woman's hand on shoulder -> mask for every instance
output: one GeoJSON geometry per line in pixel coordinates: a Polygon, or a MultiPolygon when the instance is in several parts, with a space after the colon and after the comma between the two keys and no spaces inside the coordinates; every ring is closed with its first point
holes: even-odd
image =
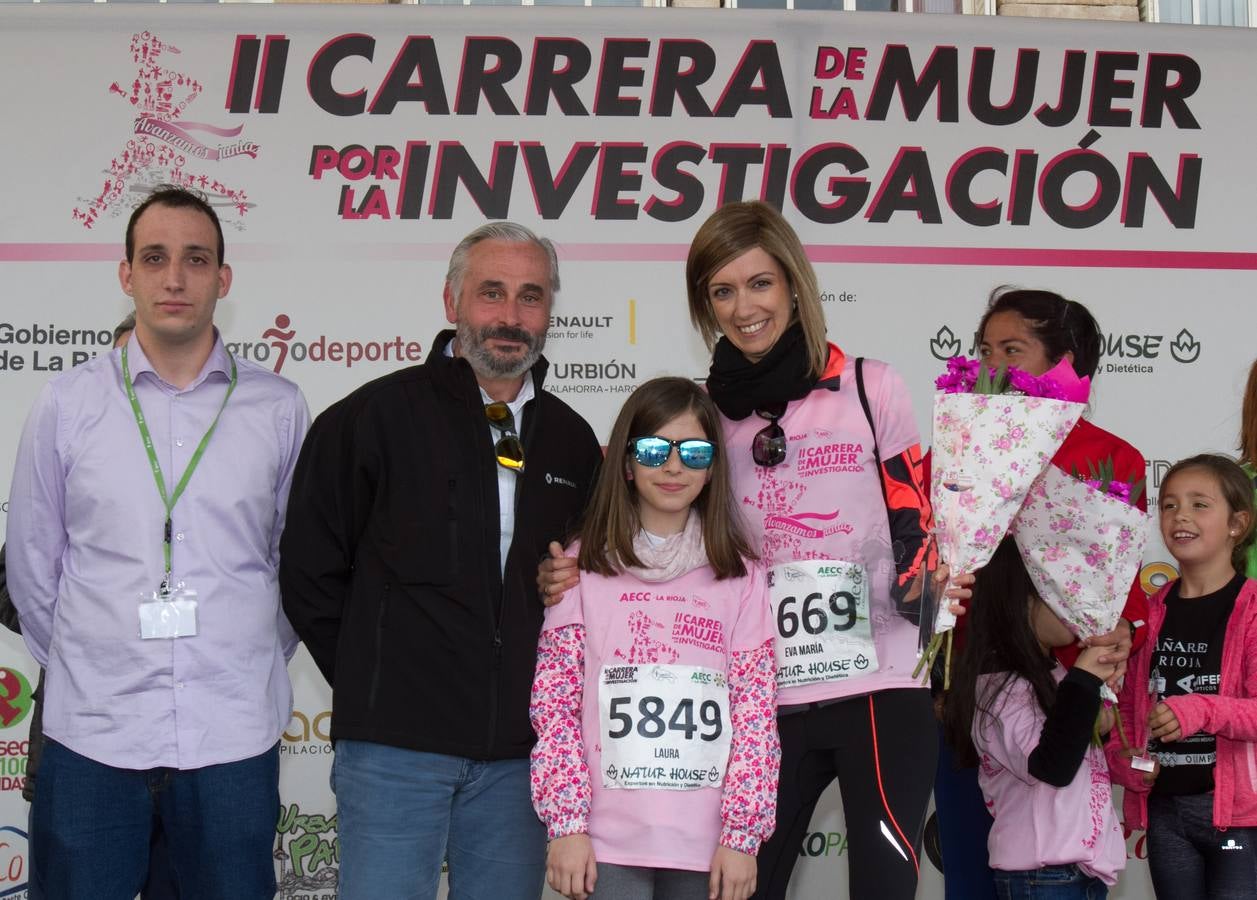
{"type": "Polygon", "coordinates": [[[596,865],[591,841],[587,833],[579,833],[564,836],[550,841],[547,852],[546,869],[547,882],[551,889],[572,900],[585,900],[593,893],[597,877],[596,865]]]}
{"type": "Polygon", "coordinates": [[[556,540],[549,544],[549,556],[543,559],[538,569],[537,580],[538,593],[546,607],[552,606],[561,601],[565,592],[579,583],[579,573],[577,559],[565,556],[563,548],[556,540]]]}
{"type": "Polygon", "coordinates": [[[722,846],[717,847],[712,859],[709,883],[709,900],[747,900],[756,889],[757,864],[754,856],[722,846]]]}

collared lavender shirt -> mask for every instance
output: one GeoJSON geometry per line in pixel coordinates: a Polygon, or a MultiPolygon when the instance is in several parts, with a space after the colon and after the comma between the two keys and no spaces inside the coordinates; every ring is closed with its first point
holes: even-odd
{"type": "MultiPolygon", "coordinates": [[[[158,588],[164,569],[162,546],[165,512],[123,383],[119,351],[114,350],[53,379],[42,390],[26,422],[16,460],[7,525],[7,580],[30,652],[46,670],[44,733],[74,751],[109,766],[142,770],[161,766],[190,769],[257,756],[276,743],[291,714],[292,692],[286,668],[298,640],[281,609],[277,579],[278,550],[292,473],[310,419],[306,402],[295,384],[245,360],[237,360],[238,382],[206,450],[173,514],[172,578],[199,592],[197,636],[174,639],[141,640],[138,603],[158,588]]],[[[130,372],[171,494],[223,402],[232,362],[218,335],[204,368],[183,391],[159,378],[134,335],[128,345],[130,372]]]]}

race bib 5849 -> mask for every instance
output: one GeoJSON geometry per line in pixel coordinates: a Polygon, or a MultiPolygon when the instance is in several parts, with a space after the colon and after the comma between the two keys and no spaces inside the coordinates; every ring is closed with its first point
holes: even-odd
{"type": "Polygon", "coordinates": [[[700,666],[653,664],[603,666],[599,680],[599,699],[602,772],[602,784],[608,788],[646,788],[684,790],[722,785],[731,741],[728,686],[724,672],[700,666]]]}

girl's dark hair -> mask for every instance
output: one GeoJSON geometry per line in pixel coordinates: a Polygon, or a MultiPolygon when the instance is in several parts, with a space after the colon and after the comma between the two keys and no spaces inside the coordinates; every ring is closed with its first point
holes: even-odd
{"type": "Polygon", "coordinates": [[[1037,339],[1043,344],[1050,361],[1055,365],[1068,351],[1073,353],[1073,368],[1080,377],[1095,377],[1103,347],[1103,338],[1098,324],[1088,309],[1082,304],[1048,291],[1024,289],[1001,286],[991,293],[987,309],[978,325],[977,336],[980,344],[990,317],[1001,312],[1015,312],[1025,320],[1037,339]]]}
{"type": "Polygon", "coordinates": [[[1000,715],[1007,685],[1016,677],[1024,678],[1032,687],[1040,706],[1046,714],[1056,697],[1056,683],[1051,673],[1052,660],[1046,657],[1034,631],[1029,610],[1029,601],[1038,596],[1011,535],[1002,541],[989,563],[977,572],[967,618],[963,651],[953,658],[951,686],[944,699],[943,712],[944,735],[962,767],[978,765],[978,758],[971,737],[976,716],[981,728],[1000,715]],[[978,697],[978,677],[984,673],[995,676],[978,697]]]}
{"type": "Polygon", "coordinates": [[[1218,482],[1223,498],[1232,514],[1243,514],[1246,518],[1245,526],[1236,539],[1231,556],[1232,566],[1238,572],[1245,572],[1248,548],[1252,544],[1257,523],[1255,519],[1253,482],[1239,465],[1229,457],[1219,454],[1201,454],[1178,461],[1168,470],[1161,480],[1160,493],[1164,496],[1171,480],[1175,475],[1186,470],[1197,469],[1203,470],[1214,476],[1218,482]]]}
{"type": "Polygon", "coordinates": [[[1239,438],[1239,461],[1250,466],[1257,466],[1257,359],[1250,368],[1242,404],[1240,433],[1239,438]]]}
{"type": "Polygon", "coordinates": [[[579,569],[611,576],[628,566],[643,566],[632,550],[633,539],[641,528],[635,489],[627,478],[629,438],[652,435],[674,418],[691,412],[697,418],[707,440],[716,446],[709,479],[692,505],[701,518],[703,540],[709,563],[718,579],[746,576],[745,560],[755,558],[733,503],[730,471],[718,411],[707,393],[691,380],[678,377],[662,377],[645,382],[630,395],[613,426],[606,455],[580,531],[579,569]]]}

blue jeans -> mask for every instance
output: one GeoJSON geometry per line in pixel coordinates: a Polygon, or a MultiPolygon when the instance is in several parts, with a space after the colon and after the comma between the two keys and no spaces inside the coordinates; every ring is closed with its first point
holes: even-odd
{"type": "Polygon", "coordinates": [[[545,872],[546,833],[530,802],[529,759],[514,759],[488,762],[410,750],[375,743],[341,739],[336,742],[331,781],[336,795],[340,864],[339,900],[425,900],[436,896],[443,859],[449,866],[449,900],[535,900],[541,896],[545,872]]]}
{"type": "MultiPolygon", "coordinates": [[[[179,900],[178,886],[172,870],[170,856],[164,833],[159,829],[155,829],[150,839],[149,860],[148,871],[144,886],[140,893],[140,900],[179,900]]],[[[27,900],[46,900],[28,868],[27,900]]],[[[28,810],[27,835],[34,833],[31,824],[33,810],[28,810]]],[[[33,801],[34,796],[32,791],[30,799],[33,801]]]]}
{"type": "Polygon", "coordinates": [[[37,895],[49,900],[134,900],[149,876],[151,838],[156,827],[165,834],[169,862],[180,896],[202,900],[272,900],[276,889],[273,854],[278,808],[279,745],[258,756],[236,762],[188,770],[171,769],[129,770],[103,765],[47,739],[31,814],[31,878],[37,895]]]}
{"type": "Polygon", "coordinates": [[[1074,864],[1043,867],[1037,870],[1015,871],[993,870],[996,892],[999,900],[1104,900],[1108,895],[1108,888],[1100,879],[1087,875],[1074,864]]]}
{"type": "Polygon", "coordinates": [[[1155,894],[1161,900],[1250,900],[1257,895],[1257,827],[1241,827],[1219,830],[1213,827],[1214,792],[1201,794],[1165,797],[1154,793],[1149,799],[1147,839],[1148,863],[1155,894]]]}
{"type": "Polygon", "coordinates": [[[149,866],[144,887],[141,891],[140,900],[179,900],[178,884],[174,876],[169,847],[164,832],[159,830],[154,832],[150,842],[149,866]]]}

